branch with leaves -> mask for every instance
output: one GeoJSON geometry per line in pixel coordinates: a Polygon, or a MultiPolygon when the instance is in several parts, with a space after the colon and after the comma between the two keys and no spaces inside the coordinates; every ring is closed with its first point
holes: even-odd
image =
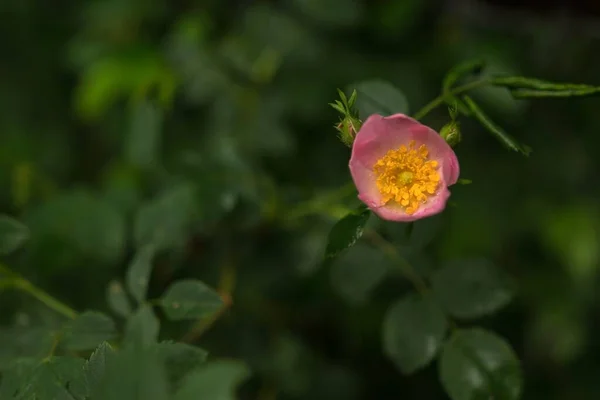
{"type": "MultiPolygon", "coordinates": [[[[440,266],[431,274],[420,275],[400,251],[402,247],[366,226],[374,211],[383,216],[392,215],[393,219],[414,221],[406,223],[409,238],[415,224],[420,224],[419,218],[379,212],[372,193],[361,193],[362,175],[354,176],[360,197],[365,203],[338,221],[330,231],[325,256],[328,263],[332,263],[363,238],[392,259],[400,272],[417,291],[405,295],[390,305],[382,322],[383,351],[404,375],[413,374],[438,359],[439,379],[452,400],[468,400],[476,397],[513,400],[521,398],[523,382],[519,360],[507,341],[496,334],[482,328],[461,325],[499,311],[514,298],[515,284],[501,269],[485,259],[466,259],[449,262],[440,266]]],[[[529,157],[532,149],[507,132],[485,112],[469,92],[487,86],[506,88],[515,99],[586,97],[600,94],[600,88],[583,84],[554,83],[532,78],[516,76],[482,76],[486,64],[479,59],[456,66],[446,75],[441,88],[441,94],[414,114],[414,120],[421,120],[442,105],[448,106],[449,122],[440,129],[440,136],[452,147],[457,146],[465,133],[460,131],[459,118],[469,118],[477,122],[507,149],[529,157]]],[[[403,95],[390,84],[379,81],[369,81],[350,85],[351,97],[338,89],[339,100],[329,104],[342,115],[340,122],[335,126],[343,143],[351,148],[360,138],[361,130],[374,114],[397,121],[398,126],[405,123],[400,114],[405,112],[398,100],[403,95]],[[379,99],[360,107],[362,92],[367,99],[379,99]],[[387,103],[383,99],[396,99],[387,103]]],[[[370,159],[386,143],[384,139],[375,147],[377,130],[369,126],[369,141],[361,142],[361,149],[368,148],[370,159]]],[[[377,129],[385,131],[384,135],[403,135],[392,126],[379,125],[377,129]]],[[[378,166],[402,165],[407,156],[398,164],[386,154],[378,166]]],[[[369,191],[388,189],[381,181],[372,181],[369,191]]],[[[405,146],[399,150],[392,147],[389,154],[408,154],[405,146]]],[[[376,165],[370,176],[381,174],[376,165]]],[[[398,175],[386,184],[397,182],[402,178],[398,175]]],[[[410,123],[421,131],[427,128],[410,123]]],[[[471,183],[468,179],[457,183],[471,183]]],[[[386,224],[399,224],[391,220],[386,224]]],[[[403,205],[396,203],[394,207],[399,208],[403,205]]],[[[404,190],[398,182],[398,190],[404,190]]]]}

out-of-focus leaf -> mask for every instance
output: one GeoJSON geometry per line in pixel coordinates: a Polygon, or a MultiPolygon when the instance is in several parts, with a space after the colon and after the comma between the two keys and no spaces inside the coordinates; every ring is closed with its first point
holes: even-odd
{"type": "Polygon", "coordinates": [[[103,377],[98,384],[95,391],[91,393],[91,398],[95,400],[170,400],[168,383],[165,368],[159,355],[152,347],[134,346],[127,346],[121,350],[113,357],[107,358],[106,369],[103,377]]]}
{"type": "Polygon", "coordinates": [[[493,135],[504,145],[509,149],[520,153],[527,156],[531,153],[531,148],[516,141],[513,137],[509,135],[501,128],[492,121],[479,107],[469,96],[464,96],[464,101],[471,111],[474,117],[493,135]]]}
{"type": "Polygon", "coordinates": [[[442,228],[445,216],[442,214],[409,223],[403,223],[385,224],[382,228],[389,236],[391,241],[395,243],[403,254],[417,254],[421,252],[435,241],[439,234],[442,228]]]}
{"type": "Polygon", "coordinates": [[[183,92],[188,100],[195,104],[206,102],[231,87],[232,83],[226,71],[222,69],[206,44],[205,39],[208,29],[209,19],[192,12],[186,12],[175,25],[174,30],[166,41],[166,53],[172,68],[183,81],[183,92]]]}
{"type": "Polygon", "coordinates": [[[236,389],[243,381],[249,378],[250,372],[248,368],[245,364],[235,361],[228,361],[224,360],[210,363],[189,374],[184,380],[181,387],[175,394],[174,400],[197,400],[200,396],[212,400],[237,400],[236,389]]]}
{"type": "MultiPolygon", "coordinates": [[[[87,393],[83,371],[85,360],[80,358],[68,357],[54,357],[40,362],[36,365],[28,361],[23,362],[19,360],[15,366],[14,371],[8,374],[3,380],[13,391],[4,399],[21,399],[54,400],[58,399],[73,400],[86,400],[87,393]]],[[[8,390],[0,389],[0,394],[8,393],[8,390]]]]}
{"type": "Polygon", "coordinates": [[[117,355],[115,352],[107,342],[104,342],[97,347],[85,364],[84,368],[86,387],[88,393],[93,393],[98,390],[98,386],[102,381],[106,372],[108,361],[117,355]]]}
{"type": "Polygon", "coordinates": [[[41,359],[49,353],[54,340],[54,334],[50,328],[41,326],[26,326],[24,327],[16,327],[0,329],[0,371],[4,371],[14,360],[21,358],[41,359]]]}
{"type": "Polygon", "coordinates": [[[144,22],[153,22],[165,14],[165,6],[159,2],[146,2],[111,0],[95,1],[83,3],[81,8],[80,29],[89,34],[107,40],[118,40],[122,36],[133,35],[135,31],[135,27],[144,22]]]}
{"type": "Polygon", "coordinates": [[[506,305],[513,297],[512,286],[507,275],[489,261],[484,259],[474,259],[470,260],[458,260],[448,263],[432,276],[432,288],[441,305],[453,316],[466,319],[477,318],[494,312],[506,305]]]}
{"type": "Polygon", "coordinates": [[[23,357],[15,360],[10,363],[10,367],[3,374],[0,383],[0,399],[19,399],[23,397],[19,397],[26,385],[30,383],[29,379],[39,363],[39,359],[23,357]]]}
{"type": "Polygon", "coordinates": [[[349,302],[356,303],[364,303],[367,299],[369,294],[384,278],[388,272],[390,267],[390,262],[383,252],[363,244],[359,243],[351,248],[335,260],[331,268],[331,279],[333,288],[345,299],[349,302]]]}
{"type": "Polygon", "coordinates": [[[337,222],[333,227],[329,234],[325,254],[325,258],[334,258],[340,254],[349,247],[353,246],[362,235],[365,226],[368,220],[371,215],[371,211],[363,207],[361,207],[354,212],[349,214],[337,222]]]}
{"type": "Polygon", "coordinates": [[[137,247],[150,244],[154,245],[157,251],[162,249],[174,247],[185,242],[190,226],[193,222],[195,202],[195,188],[189,184],[180,184],[168,190],[167,190],[145,204],[139,209],[136,215],[134,225],[134,234],[137,247]]]}
{"type": "Polygon", "coordinates": [[[124,345],[126,347],[150,347],[156,343],[159,335],[160,323],[153,311],[151,306],[147,305],[142,305],[128,320],[125,328],[124,345]]]}
{"type": "Polygon", "coordinates": [[[112,312],[119,316],[125,318],[129,317],[132,311],[132,307],[129,299],[120,281],[112,280],[108,285],[106,291],[106,296],[108,305],[112,312]]]}
{"type": "Polygon", "coordinates": [[[105,172],[103,178],[103,198],[121,213],[125,215],[130,215],[140,202],[142,195],[142,174],[135,167],[122,163],[117,163],[109,167],[105,172]]]}
{"type": "Polygon", "coordinates": [[[428,8],[428,4],[420,0],[405,0],[401,1],[375,3],[371,3],[369,8],[375,9],[375,18],[369,18],[368,22],[371,24],[371,30],[375,31],[385,38],[392,37],[401,37],[406,35],[422,18],[422,14],[428,8]]]}
{"type": "MultiPolygon", "coordinates": [[[[560,306],[544,306],[533,319],[526,330],[525,346],[533,352],[543,354],[544,360],[562,365],[566,365],[584,356],[594,338],[586,328],[587,321],[581,310],[577,304],[577,300],[565,299],[561,298],[560,306]]],[[[557,292],[553,292],[547,296],[555,297],[557,292]]]]}
{"type": "Polygon", "coordinates": [[[155,349],[159,354],[160,358],[164,361],[169,381],[174,387],[178,387],[181,381],[193,370],[203,364],[206,360],[208,353],[203,349],[183,343],[165,341],[156,344],[155,349]]]}
{"type": "Polygon", "coordinates": [[[160,300],[160,304],[167,317],[172,320],[201,319],[209,317],[219,310],[224,305],[223,300],[219,294],[201,281],[188,279],[177,281],[170,286],[160,300]]]}
{"type": "Polygon", "coordinates": [[[331,399],[359,400],[364,392],[365,380],[358,373],[353,371],[351,368],[340,365],[330,365],[319,368],[319,372],[314,376],[311,387],[305,395],[307,399],[318,399],[322,400],[331,399]]]}
{"type": "Polygon", "coordinates": [[[366,120],[371,114],[378,114],[387,116],[398,113],[409,114],[409,104],[404,94],[398,89],[390,83],[382,80],[374,79],[375,80],[362,81],[349,86],[347,92],[357,91],[357,97],[355,107],[359,111],[359,116],[362,120],[366,120]]]}
{"type": "Polygon", "coordinates": [[[7,215],[0,215],[0,254],[6,255],[20,248],[29,238],[29,229],[23,224],[17,220],[7,215]]]}
{"type": "Polygon", "coordinates": [[[234,135],[236,144],[244,153],[260,155],[275,155],[280,157],[286,154],[291,154],[295,145],[293,133],[283,121],[280,115],[282,114],[281,105],[276,99],[270,97],[267,99],[256,100],[256,104],[252,108],[254,112],[251,118],[244,117],[242,112],[239,121],[243,128],[234,129],[234,135]]]}
{"type": "Polygon", "coordinates": [[[269,361],[267,365],[267,372],[275,381],[283,394],[298,398],[306,394],[314,375],[314,372],[317,368],[318,363],[315,359],[315,354],[300,338],[284,333],[275,338],[267,356],[269,361]]]}
{"type": "Polygon", "coordinates": [[[481,329],[457,330],[444,346],[439,363],[439,372],[441,381],[446,391],[452,400],[494,399],[513,400],[519,399],[522,391],[522,379],[519,361],[510,346],[505,340],[490,332],[481,329]]]}
{"type": "Polygon", "coordinates": [[[74,351],[88,350],[95,348],[104,341],[108,341],[114,339],[117,334],[115,323],[111,318],[101,313],[89,311],[80,315],[68,324],[63,331],[61,343],[66,349],[74,351]]]}
{"type": "Polygon", "coordinates": [[[151,167],[158,161],[162,131],[163,117],[162,112],[158,105],[145,99],[133,104],[130,116],[130,124],[127,136],[125,142],[125,152],[127,161],[135,166],[144,168],[151,167]]]}
{"type": "MultiPolygon", "coordinates": [[[[83,256],[109,264],[115,263],[121,256],[124,249],[126,230],[124,217],[110,204],[92,193],[84,190],[63,193],[32,211],[27,218],[31,233],[31,243],[32,251],[42,253],[38,257],[49,257],[45,247],[56,242],[66,247],[59,248],[65,258],[74,252],[74,257],[83,256]]],[[[56,267],[65,267],[72,266],[59,260],[53,263],[48,259],[48,263],[56,267]]],[[[62,254],[51,254],[56,257],[62,254]]]]}
{"type": "Polygon", "coordinates": [[[327,237],[329,232],[329,224],[322,223],[316,224],[294,244],[291,254],[294,260],[293,264],[298,272],[302,276],[309,276],[317,272],[322,263],[323,254],[325,250],[327,237]]]}
{"type": "Polygon", "coordinates": [[[244,39],[243,44],[255,55],[254,60],[258,60],[265,51],[279,54],[273,65],[277,67],[281,59],[302,60],[315,60],[319,53],[320,44],[313,32],[294,15],[282,11],[277,7],[269,3],[258,2],[251,5],[245,13],[238,35],[244,39]]]}
{"type": "Polygon", "coordinates": [[[384,352],[396,365],[403,374],[410,374],[426,366],[433,360],[441,346],[446,333],[447,323],[445,315],[433,299],[411,294],[394,303],[387,312],[383,324],[383,346],[384,352]]]}
{"type": "Polygon", "coordinates": [[[596,245],[600,240],[600,216],[597,206],[583,203],[575,203],[567,206],[553,207],[540,215],[539,235],[547,250],[555,254],[575,281],[592,283],[598,271],[600,256],[600,247],[596,245]]]}
{"type": "Polygon", "coordinates": [[[127,288],[136,301],[140,304],[146,300],[147,291],[153,265],[152,262],[155,254],[155,250],[152,244],[149,244],[141,247],[135,255],[126,273],[126,282],[127,288]]]}
{"type": "Polygon", "coordinates": [[[149,50],[138,48],[129,53],[113,57],[104,57],[95,61],[86,68],[75,94],[75,105],[77,110],[82,117],[88,119],[96,119],[106,112],[116,101],[130,97],[143,96],[153,88],[157,88],[159,97],[163,104],[169,104],[173,97],[177,82],[176,77],[163,59],[161,55],[149,50]]]}

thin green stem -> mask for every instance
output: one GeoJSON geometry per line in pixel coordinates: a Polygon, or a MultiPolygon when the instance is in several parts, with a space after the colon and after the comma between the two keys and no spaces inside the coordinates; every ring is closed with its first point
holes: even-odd
{"type": "Polygon", "coordinates": [[[367,230],[365,233],[366,237],[371,240],[371,242],[379,248],[400,267],[400,271],[411,283],[420,294],[426,296],[429,290],[426,283],[419,275],[411,264],[403,257],[399,254],[394,246],[377,232],[373,230],[367,230]]]}
{"type": "Polygon", "coordinates": [[[16,273],[6,266],[0,263],[0,273],[8,277],[4,281],[3,287],[11,287],[24,292],[35,298],[50,308],[62,315],[70,319],[76,318],[77,312],[73,309],[52,296],[23,277],[16,273]]]}
{"type": "Polygon", "coordinates": [[[457,95],[468,91],[476,88],[484,86],[490,83],[489,77],[484,79],[476,80],[468,83],[464,85],[456,87],[450,90],[446,93],[443,93],[424,106],[419,111],[414,114],[413,119],[419,120],[423,118],[433,110],[437,107],[444,103],[446,96],[451,95],[457,95]]]}

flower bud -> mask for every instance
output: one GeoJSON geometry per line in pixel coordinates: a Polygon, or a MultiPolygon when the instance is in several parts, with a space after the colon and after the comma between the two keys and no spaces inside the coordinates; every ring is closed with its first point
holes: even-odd
{"type": "Polygon", "coordinates": [[[351,147],[353,143],[357,133],[361,126],[361,122],[356,118],[347,115],[344,119],[339,122],[339,124],[335,127],[338,131],[340,140],[347,146],[351,147]]]}
{"type": "Polygon", "coordinates": [[[461,140],[461,134],[459,126],[459,123],[455,121],[451,121],[442,128],[440,132],[440,136],[452,147],[455,147],[461,140]]]}

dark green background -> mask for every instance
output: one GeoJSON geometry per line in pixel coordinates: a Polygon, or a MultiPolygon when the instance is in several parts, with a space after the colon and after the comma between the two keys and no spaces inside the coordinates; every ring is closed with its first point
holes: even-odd
{"type": "MultiPolygon", "coordinates": [[[[411,114],[437,95],[444,75],[454,64],[476,57],[487,59],[490,72],[600,85],[600,21],[584,8],[579,12],[533,5],[526,9],[460,6],[464,2],[317,0],[248,1],[118,0],[0,1],[0,201],[3,211],[27,223],[33,234],[25,249],[5,259],[5,263],[80,312],[86,309],[106,310],[105,290],[110,279],[122,276],[139,238],[132,222],[137,209],[166,192],[176,209],[168,235],[171,242],[159,257],[150,287],[155,298],[176,278],[197,277],[217,288],[222,271],[237,270],[233,306],[197,343],[215,355],[247,360],[254,373],[240,393],[247,399],[445,399],[435,365],[405,378],[381,352],[381,316],[393,300],[411,288],[405,280],[393,276],[374,286],[387,271],[386,258],[362,242],[333,265],[321,265],[328,229],[356,203],[351,196],[311,206],[306,203],[348,183],[348,149],[338,141],[333,126],[339,116],[326,104],[336,99],[335,89],[366,79],[386,79],[405,94],[411,114]],[[186,184],[198,192],[191,204],[186,204],[186,184]]],[[[460,257],[489,259],[513,276],[519,292],[509,307],[480,323],[507,338],[523,362],[526,399],[594,399],[600,396],[599,306],[597,295],[600,248],[599,162],[600,102],[596,99],[514,101],[504,89],[485,88],[472,95],[505,130],[534,148],[529,158],[507,151],[474,121],[462,123],[463,141],[457,148],[462,177],[474,183],[452,188],[451,208],[423,225],[423,248],[409,257],[423,274],[440,261],[460,257]]],[[[0,294],[0,317],[6,328],[16,323],[27,332],[56,323],[54,313],[21,293],[9,292],[0,294]]],[[[7,333],[0,345],[0,371],[15,352],[46,354],[23,334],[18,348],[7,333]]],[[[448,120],[443,106],[423,121],[438,130],[448,120]]],[[[163,327],[164,338],[180,337],[187,327],[173,324],[163,327]]]]}

